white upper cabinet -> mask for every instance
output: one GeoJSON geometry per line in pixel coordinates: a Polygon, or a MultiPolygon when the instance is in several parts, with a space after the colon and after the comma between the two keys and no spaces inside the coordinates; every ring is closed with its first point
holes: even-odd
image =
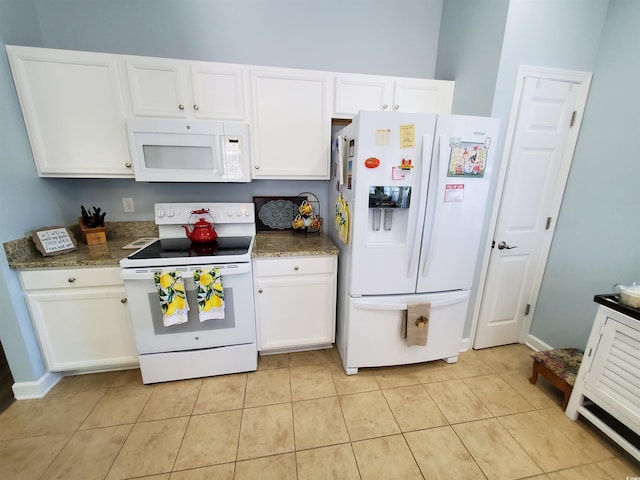
{"type": "Polygon", "coordinates": [[[178,118],[194,118],[232,120],[246,120],[243,76],[243,67],[239,65],[184,61],[158,58],[125,56],[126,69],[133,115],[178,118]]]}
{"type": "Polygon", "coordinates": [[[124,106],[116,55],[25,47],[7,46],[7,51],[33,154],[39,176],[64,177],[133,177],[133,170],[131,166],[124,117],[124,106]]]}
{"type": "Polygon", "coordinates": [[[367,75],[343,74],[336,74],[336,90],[334,110],[334,118],[351,118],[361,110],[386,111],[397,111],[419,113],[451,113],[454,87],[454,82],[448,81],[367,75]]]}
{"type": "Polygon", "coordinates": [[[329,179],[331,124],[332,76],[324,72],[284,69],[254,68],[251,72],[252,105],[253,117],[253,137],[252,162],[254,179],[329,179]]]}

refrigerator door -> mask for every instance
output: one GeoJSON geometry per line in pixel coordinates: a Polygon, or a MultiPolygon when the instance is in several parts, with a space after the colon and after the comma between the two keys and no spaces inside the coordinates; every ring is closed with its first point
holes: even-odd
{"type": "Polygon", "coordinates": [[[445,359],[450,363],[456,361],[460,350],[465,319],[469,298],[468,290],[434,294],[362,297],[356,298],[348,297],[347,302],[344,323],[338,331],[337,345],[346,374],[356,374],[359,368],[407,364],[445,359]],[[424,303],[430,301],[430,313],[426,346],[408,345],[402,334],[402,323],[406,321],[407,305],[424,303]]]}
{"type": "Polygon", "coordinates": [[[389,112],[360,112],[353,125],[355,133],[353,138],[348,139],[346,162],[347,178],[344,185],[345,197],[351,205],[351,273],[348,278],[348,292],[352,295],[366,295],[414,293],[415,289],[426,199],[436,115],[389,112]]]}
{"type": "Polygon", "coordinates": [[[470,288],[476,267],[485,218],[491,181],[494,172],[497,138],[499,131],[499,120],[492,118],[450,115],[440,115],[436,129],[429,187],[429,195],[427,200],[417,285],[417,292],[435,292],[470,288]]]}

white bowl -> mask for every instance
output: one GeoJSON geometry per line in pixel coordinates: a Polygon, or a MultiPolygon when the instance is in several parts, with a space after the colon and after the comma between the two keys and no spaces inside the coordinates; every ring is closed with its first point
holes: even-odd
{"type": "Polygon", "coordinates": [[[640,285],[634,285],[632,286],[620,286],[620,302],[630,307],[636,308],[640,308],[640,285]]]}

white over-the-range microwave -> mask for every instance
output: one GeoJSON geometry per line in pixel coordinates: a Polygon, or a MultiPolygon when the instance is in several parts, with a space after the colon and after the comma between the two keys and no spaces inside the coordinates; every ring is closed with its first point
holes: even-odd
{"type": "Polygon", "coordinates": [[[127,127],[135,179],[139,181],[162,182],[251,182],[248,124],[205,120],[167,119],[128,119],[127,127]]]}

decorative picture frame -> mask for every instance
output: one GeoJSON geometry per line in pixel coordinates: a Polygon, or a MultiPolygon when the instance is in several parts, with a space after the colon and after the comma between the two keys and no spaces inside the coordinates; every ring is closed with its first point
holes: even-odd
{"type": "Polygon", "coordinates": [[[77,245],[75,239],[68,228],[59,226],[48,226],[37,229],[32,232],[32,238],[38,251],[44,256],[52,256],[67,253],[77,249],[77,245]]]}

